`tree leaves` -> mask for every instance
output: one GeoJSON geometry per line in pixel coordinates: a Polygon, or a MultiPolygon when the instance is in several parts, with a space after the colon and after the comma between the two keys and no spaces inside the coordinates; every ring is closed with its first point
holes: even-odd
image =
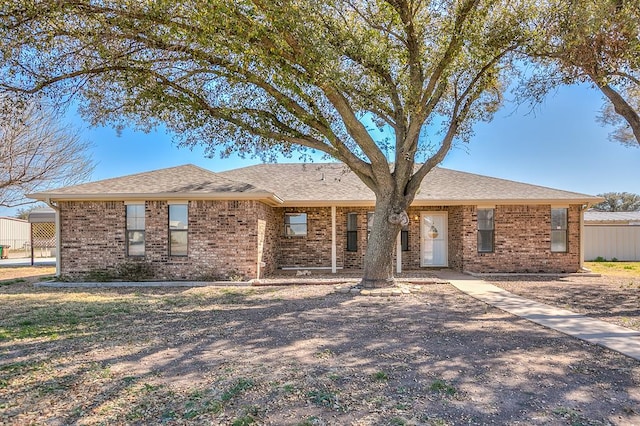
{"type": "MultiPolygon", "coordinates": [[[[133,2],[124,0],[63,2],[40,0],[36,5],[15,0],[6,2],[1,13],[6,64],[1,75],[5,88],[29,92],[45,90],[55,97],[72,94],[82,101],[82,112],[95,124],[111,124],[117,127],[133,121],[144,130],[164,122],[184,145],[202,144],[221,147],[223,154],[235,151],[264,155],[275,147],[289,153],[293,149],[317,149],[345,162],[369,183],[379,180],[364,162],[372,162],[379,173],[389,168],[374,165],[386,160],[378,145],[359,122],[366,114],[395,130],[395,163],[409,157],[407,170],[412,170],[423,127],[436,116],[452,130],[442,134],[452,140],[470,121],[489,118],[500,99],[502,71],[513,42],[514,16],[523,12],[507,2],[468,0],[447,3],[396,1],[359,2],[355,0],[262,2],[258,1],[133,2]]],[[[442,140],[442,144],[449,147],[451,140],[442,140]]]]}
{"type": "Polygon", "coordinates": [[[595,210],[600,211],[618,212],[633,211],[640,211],[640,195],[626,192],[610,192],[597,195],[604,198],[606,200],[591,207],[595,210]]]}

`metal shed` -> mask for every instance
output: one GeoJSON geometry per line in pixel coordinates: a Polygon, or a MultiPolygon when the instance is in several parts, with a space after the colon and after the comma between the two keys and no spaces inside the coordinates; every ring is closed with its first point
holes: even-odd
{"type": "Polygon", "coordinates": [[[22,256],[26,256],[26,252],[29,251],[30,237],[30,226],[28,221],[16,218],[8,217],[0,217],[0,246],[2,246],[2,251],[0,257],[7,258],[10,249],[14,254],[20,256],[19,252],[23,250],[22,256]]]}
{"type": "Polygon", "coordinates": [[[622,261],[640,261],[640,212],[609,212],[587,211],[584,215],[585,260],[589,261],[600,257],[609,260],[615,259],[622,261]]]}

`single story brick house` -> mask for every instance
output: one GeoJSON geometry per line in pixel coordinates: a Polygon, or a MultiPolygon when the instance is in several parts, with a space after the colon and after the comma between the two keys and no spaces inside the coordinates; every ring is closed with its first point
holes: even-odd
{"type": "MultiPolygon", "coordinates": [[[[150,265],[156,279],[203,279],[236,275],[248,279],[263,277],[279,269],[357,270],[362,268],[374,204],[374,195],[345,165],[338,163],[313,163],[309,164],[263,164],[216,173],[191,165],[187,165],[83,184],[29,195],[34,199],[45,201],[57,210],[59,251],[58,273],[64,276],[79,276],[95,271],[109,270],[123,263],[144,262],[150,265]]],[[[410,223],[402,230],[392,257],[398,271],[446,267],[467,272],[575,272],[581,268],[583,257],[583,211],[601,199],[586,195],[435,167],[427,176],[409,210],[410,223]]]]}

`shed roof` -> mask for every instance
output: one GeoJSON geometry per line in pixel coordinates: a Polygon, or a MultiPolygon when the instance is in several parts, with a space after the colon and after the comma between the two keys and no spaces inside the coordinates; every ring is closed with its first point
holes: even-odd
{"type": "Polygon", "coordinates": [[[55,222],[55,210],[49,207],[44,207],[40,208],[37,208],[30,211],[28,215],[28,222],[33,223],[51,223],[55,222]]]}
{"type": "Polygon", "coordinates": [[[584,215],[584,219],[585,223],[632,223],[640,223],[640,211],[626,212],[615,212],[593,211],[586,211],[584,215]]]}
{"type": "Polygon", "coordinates": [[[14,217],[2,216],[0,216],[0,220],[7,221],[12,221],[22,223],[27,223],[27,221],[26,220],[14,217]]]}
{"type": "MultiPolygon", "coordinates": [[[[273,205],[298,206],[342,205],[346,206],[373,205],[375,201],[374,193],[352,172],[342,163],[297,163],[293,164],[262,164],[216,173],[191,165],[186,165],[93,182],[29,195],[33,198],[41,200],[141,200],[164,199],[249,199],[265,201],[273,205]]],[[[537,204],[571,203],[578,204],[599,202],[598,197],[441,168],[435,168],[425,178],[415,198],[414,205],[428,205],[501,204],[514,204],[518,203],[537,204]]]]}

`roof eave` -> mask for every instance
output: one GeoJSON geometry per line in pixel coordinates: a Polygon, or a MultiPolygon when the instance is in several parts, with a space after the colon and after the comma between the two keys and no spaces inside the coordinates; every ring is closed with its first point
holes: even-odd
{"type": "MultiPolygon", "coordinates": [[[[599,201],[597,197],[586,198],[546,199],[458,199],[449,200],[445,199],[437,200],[430,200],[418,199],[413,201],[411,207],[448,206],[479,205],[572,205],[583,204],[591,205],[599,201]]],[[[375,200],[287,200],[282,203],[280,207],[326,207],[330,206],[343,207],[371,207],[375,206],[375,200]]]]}
{"type": "Polygon", "coordinates": [[[440,200],[414,200],[411,206],[434,206],[445,205],[450,206],[473,205],[488,205],[492,204],[499,205],[562,205],[571,204],[569,205],[585,204],[590,205],[599,201],[597,197],[585,197],[583,198],[554,198],[524,199],[520,198],[500,199],[462,199],[440,200]]]}

